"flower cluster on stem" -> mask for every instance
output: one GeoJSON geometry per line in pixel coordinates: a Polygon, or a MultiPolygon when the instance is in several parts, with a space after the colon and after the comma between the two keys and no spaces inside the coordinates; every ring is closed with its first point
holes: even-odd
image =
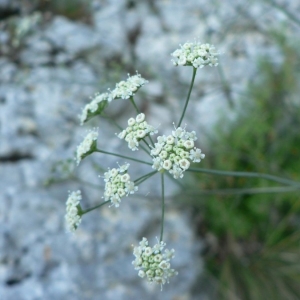
{"type": "Polygon", "coordinates": [[[140,87],[149,82],[140,76],[142,75],[138,74],[131,76],[128,73],[128,78],[126,81],[122,81],[116,84],[116,85],[115,89],[111,91],[111,95],[112,99],[120,99],[118,98],[124,99],[128,99],[135,94],[140,87]]]}
{"type": "Polygon", "coordinates": [[[175,250],[173,248],[172,250],[164,249],[167,244],[162,241],[159,242],[152,247],[148,246],[148,240],[144,237],[137,247],[135,247],[133,252],[135,259],[132,263],[137,271],[138,269],[138,274],[141,278],[145,278],[151,283],[156,283],[162,285],[169,282],[169,278],[174,276],[178,274],[175,270],[171,268],[170,260],[174,257],[175,250]]]}
{"type": "Polygon", "coordinates": [[[128,121],[128,127],[118,134],[119,139],[124,139],[128,143],[128,147],[133,151],[138,150],[139,142],[141,140],[145,138],[146,136],[155,134],[157,131],[154,127],[148,124],[145,120],[145,114],[141,113],[137,115],[135,119],[131,117],[128,121]]]}
{"type": "Polygon", "coordinates": [[[79,116],[81,125],[88,120],[93,117],[101,113],[108,103],[116,99],[128,99],[136,94],[139,88],[149,82],[146,79],[142,78],[140,74],[136,72],[136,75],[130,76],[128,73],[128,77],[126,81],[120,81],[111,92],[110,88],[107,92],[101,94],[97,93],[92,99],[92,101],[85,106],[82,111],[81,115],[79,116]]]}
{"type": "Polygon", "coordinates": [[[134,182],[130,181],[130,176],[127,172],[129,166],[128,162],[118,168],[109,169],[108,171],[104,173],[105,188],[104,197],[103,197],[106,201],[109,200],[111,201],[111,206],[119,207],[120,202],[122,197],[127,196],[130,194],[134,194],[138,189],[138,187],[134,185],[134,182]]]}
{"type": "Polygon", "coordinates": [[[175,179],[182,178],[184,172],[189,168],[190,164],[190,160],[193,162],[200,162],[205,156],[201,151],[201,149],[195,147],[193,142],[197,139],[195,131],[187,132],[183,127],[179,127],[172,131],[172,135],[166,136],[165,135],[157,137],[157,143],[155,143],[155,147],[151,150],[151,154],[153,157],[153,168],[159,171],[163,170],[167,170],[175,179]]]}
{"type": "Polygon", "coordinates": [[[189,42],[179,46],[181,47],[176,50],[171,54],[172,58],[172,61],[175,66],[192,66],[195,68],[202,68],[207,65],[212,66],[218,66],[218,61],[217,57],[218,53],[213,45],[207,44],[202,44],[196,41],[194,42],[189,42]]]}
{"type": "Polygon", "coordinates": [[[89,103],[83,108],[82,113],[80,117],[80,124],[83,125],[83,123],[87,121],[94,116],[100,113],[102,110],[106,105],[106,104],[112,100],[109,93],[101,93],[103,94],[96,93],[94,97],[90,103],[89,103]]]}
{"type": "Polygon", "coordinates": [[[76,155],[76,160],[78,166],[82,159],[83,159],[87,156],[95,151],[97,147],[98,129],[95,128],[88,133],[82,142],[77,148],[76,155]]]}
{"type": "Polygon", "coordinates": [[[79,214],[80,202],[82,198],[80,190],[76,190],[78,191],[69,192],[69,196],[66,202],[66,210],[65,221],[67,230],[71,232],[75,232],[75,231],[81,222],[81,215],[79,214]]]}

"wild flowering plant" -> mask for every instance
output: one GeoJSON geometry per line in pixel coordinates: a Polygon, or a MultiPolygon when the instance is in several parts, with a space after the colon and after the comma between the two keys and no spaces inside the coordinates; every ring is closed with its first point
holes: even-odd
{"type": "Polygon", "coordinates": [[[77,165],[88,156],[97,152],[106,154],[149,165],[152,171],[132,181],[130,174],[130,164],[126,162],[108,170],[101,176],[104,180],[104,187],[103,202],[96,206],[85,210],[80,206],[81,196],[81,190],[70,192],[66,205],[66,226],[69,231],[74,233],[80,224],[83,216],[89,212],[103,205],[110,203],[110,207],[118,208],[121,204],[121,199],[138,191],[138,185],[159,172],[161,176],[162,208],[162,214],[160,238],[154,246],[149,246],[147,238],[143,238],[133,252],[135,258],[132,263],[139,276],[151,283],[157,283],[162,287],[165,283],[169,283],[169,279],[179,273],[171,268],[171,261],[174,257],[175,249],[165,249],[166,245],[163,239],[164,217],[164,176],[168,175],[177,180],[183,178],[185,172],[189,170],[191,163],[199,163],[205,156],[197,146],[196,131],[187,131],[185,126],[181,126],[188,104],[197,69],[206,66],[217,66],[218,54],[212,45],[195,42],[185,44],[171,54],[174,65],[191,66],[193,70],[193,76],[188,95],[179,122],[168,135],[158,135],[158,128],[147,123],[145,114],[139,110],[134,100],[135,93],[148,82],[138,74],[132,76],[128,75],[127,80],[117,83],[114,89],[101,93],[96,94],[83,109],[80,118],[81,125],[98,115],[102,115],[107,105],[114,105],[114,100],[118,99],[129,100],[133,106],[136,114],[129,119],[126,128],[116,134],[118,138],[126,142],[130,150],[135,151],[144,150],[152,161],[151,163],[131,157],[98,149],[97,144],[98,133],[99,129],[95,128],[89,131],[77,148],[75,158],[77,165]]]}
{"type": "Polygon", "coordinates": [[[234,172],[215,170],[209,170],[201,168],[192,168],[190,163],[198,163],[206,157],[198,146],[197,134],[194,130],[188,131],[186,127],[181,125],[189,102],[197,70],[207,66],[218,66],[218,53],[212,45],[200,43],[196,41],[183,44],[171,54],[173,65],[178,66],[187,66],[192,68],[192,77],[187,97],[182,109],[181,116],[177,124],[173,123],[175,129],[165,135],[158,133],[158,128],[148,123],[145,115],[137,106],[134,100],[135,93],[148,82],[139,74],[128,76],[127,80],[117,83],[114,89],[94,96],[91,101],[84,107],[80,116],[81,126],[95,116],[101,116],[108,105],[116,105],[114,100],[121,99],[131,102],[136,114],[129,118],[126,128],[116,134],[117,137],[127,143],[129,149],[133,151],[143,150],[152,162],[137,159],[133,156],[125,156],[121,154],[108,152],[98,148],[97,141],[99,129],[95,128],[89,131],[83,141],[77,148],[75,160],[78,166],[83,159],[94,153],[101,153],[125,159],[124,163],[108,170],[101,176],[104,180],[104,187],[103,202],[94,207],[83,210],[80,203],[82,197],[81,190],[70,192],[66,204],[66,226],[69,231],[74,233],[81,223],[83,215],[108,203],[114,209],[121,207],[121,199],[137,192],[139,185],[157,173],[161,175],[161,207],[162,211],[160,237],[155,246],[150,246],[146,237],[140,241],[139,246],[134,247],[133,254],[135,258],[132,263],[139,276],[150,283],[156,283],[162,287],[172,277],[178,274],[176,270],[171,268],[171,261],[174,257],[175,249],[165,249],[166,244],[163,237],[164,229],[165,196],[164,179],[166,175],[177,181],[182,180],[186,171],[228,176],[259,177],[281,183],[299,187],[299,184],[283,178],[266,174],[243,172],[234,172]],[[149,172],[134,180],[131,178],[129,160],[148,165],[149,172]]]}

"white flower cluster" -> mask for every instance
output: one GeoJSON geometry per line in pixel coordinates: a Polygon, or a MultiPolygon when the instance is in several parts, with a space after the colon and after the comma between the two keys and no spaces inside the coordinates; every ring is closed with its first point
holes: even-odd
{"type": "Polygon", "coordinates": [[[148,247],[148,240],[145,238],[143,238],[138,247],[134,247],[133,253],[136,259],[131,263],[134,265],[135,269],[139,271],[138,274],[141,278],[145,278],[151,283],[157,283],[162,285],[169,282],[169,278],[178,274],[175,270],[170,268],[170,261],[174,256],[175,251],[173,248],[172,250],[164,249],[166,245],[163,241],[159,242],[152,247],[148,247]]]}
{"type": "Polygon", "coordinates": [[[128,147],[133,151],[138,150],[139,142],[142,139],[148,135],[152,135],[158,132],[157,131],[153,126],[152,126],[148,124],[145,120],[145,114],[141,113],[137,115],[135,119],[131,117],[128,121],[128,127],[119,134],[118,135],[119,139],[124,139],[128,143],[128,147]]]}
{"type": "Polygon", "coordinates": [[[103,93],[101,94],[96,94],[90,103],[87,104],[84,108],[80,117],[80,121],[81,125],[85,122],[91,117],[98,114],[100,110],[102,110],[105,105],[112,100],[109,93],[103,93]]]}
{"type": "Polygon", "coordinates": [[[65,220],[67,229],[71,232],[75,232],[75,231],[81,222],[81,217],[78,213],[78,209],[77,207],[80,203],[81,199],[82,199],[80,190],[70,193],[69,191],[69,196],[66,202],[66,211],[65,220]]]}
{"type": "Polygon", "coordinates": [[[116,99],[119,98],[123,99],[127,99],[134,95],[137,90],[146,83],[149,82],[140,76],[142,75],[138,74],[131,76],[128,73],[128,78],[126,81],[122,81],[116,84],[116,85],[115,89],[111,91],[111,95],[112,99],[116,99]]]}
{"type": "Polygon", "coordinates": [[[121,198],[126,195],[133,194],[138,190],[138,187],[134,185],[134,182],[130,181],[130,176],[127,172],[129,166],[128,162],[118,168],[109,169],[108,172],[104,173],[105,188],[104,197],[105,201],[110,200],[112,206],[119,207],[119,203],[121,202],[121,198]]]}
{"type": "Polygon", "coordinates": [[[84,139],[82,143],[77,147],[76,156],[77,165],[79,165],[80,161],[88,155],[92,153],[96,148],[98,133],[97,129],[94,129],[90,131],[84,139]]]}
{"type": "Polygon", "coordinates": [[[215,46],[208,44],[202,44],[196,41],[193,43],[187,43],[180,45],[180,49],[175,50],[171,55],[173,57],[172,61],[175,66],[181,65],[182,66],[192,66],[195,68],[201,68],[207,65],[212,66],[218,66],[218,61],[217,56],[219,53],[215,51],[215,46]]]}
{"type": "Polygon", "coordinates": [[[92,117],[96,115],[101,113],[107,104],[108,103],[115,99],[127,99],[134,95],[140,87],[149,82],[140,76],[142,75],[138,74],[131,76],[128,73],[128,78],[126,81],[122,81],[116,84],[116,88],[111,91],[109,88],[109,91],[101,94],[97,94],[93,97],[91,102],[86,105],[83,109],[81,115],[79,116],[81,125],[92,117]]]}
{"type": "Polygon", "coordinates": [[[194,146],[194,141],[198,139],[195,135],[195,131],[187,132],[184,128],[179,127],[173,131],[172,130],[172,135],[166,136],[165,135],[157,137],[157,143],[155,143],[155,147],[151,150],[151,154],[153,157],[153,168],[159,171],[163,169],[168,170],[170,174],[172,174],[175,179],[182,178],[183,176],[183,172],[189,168],[190,164],[189,158],[193,162],[200,162],[205,156],[200,150],[194,146]]]}

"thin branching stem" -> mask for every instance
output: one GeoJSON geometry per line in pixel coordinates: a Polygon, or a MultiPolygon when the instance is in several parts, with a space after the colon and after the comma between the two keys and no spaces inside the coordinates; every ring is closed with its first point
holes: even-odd
{"type": "Polygon", "coordinates": [[[175,184],[179,186],[183,189],[187,187],[181,182],[180,181],[180,180],[174,178],[171,174],[167,172],[166,174],[175,184]]]}
{"type": "Polygon", "coordinates": [[[185,114],[189,101],[191,93],[193,87],[196,74],[197,70],[198,69],[193,67],[193,73],[191,82],[187,98],[185,104],[180,120],[177,127],[180,127],[181,124],[185,114]]]}
{"type": "Polygon", "coordinates": [[[134,100],[133,95],[132,97],[131,95],[130,100],[135,109],[138,114],[140,113],[140,112],[134,100]]]}
{"type": "Polygon", "coordinates": [[[285,193],[299,191],[300,187],[285,187],[279,186],[281,187],[272,187],[252,188],[244,188],[222,189],[202,190],[196,190],[194,191],[192,190],[187,193],[183,193],[188,196],[205,195],[230,195],[235,194],[233,195],[253,194],[274,193],[285,193]]]}
{"type": "Polygon", "coordinates": [[[151,177],[155,174],[157,173],[157,171],[153,171],[147,174],[142,176],[134,181],[135,184],[140,184],[146,180],[151,177]]]}
{"type": "Polygon", "coordinates": [[[145,164],[150,165],[152,165],[152,163],[143,161],[141,160],[126,156],[115,153],[104,151],[105,150],[96,149],[95,152],[97,152],[110,155],[123,158],[126,159],[134,161],[145,164]]]}
{"type": "Polygon", "coordinates": [[[162,197],[161,210],[162,208],[161,225],[160,242],[163,241],[164,222],[165,208],[165,201],[164,184],[164,172],[162,172],[161,175],[161,183],[162,197]]]}
{"type": "Polygon", "coordinates": [[[224,171],[211,169],[197,168],[189,168],[187,171],[193,172],[210,174],[224,176],[241,177],[245,177],[260,178],[280,183],[292,186],[299,187],[300,187],[300,183],[295,181],[280,177],[268,174],[263,173],[249,172],[228,171],[224,171]]]}
{"type": "Polygon", "coordinates": [[[138,146],[146,153],[150,156],[151,156],[149,151],[142,145],[138,146]]]}
{"type": "Polygon", "coordinates": [[[108,200],[104,202],[98,205],[97,205],[94,207],[84,210],[83,209],[80,213],[80,215],[83,215],[100,207],[108,203],[109,202],[111,201],[109,200],[108,200]]]}
{"type": "Polygon", "coordinates": [[[149,134],[149,138],[152,145],[154,148],[154,143],[151,136],[149,134]]]}
{"type": "MultiPolygon", "coordinates": [[[[146,144],[149,149],[151,149],[150,146],[144,138],[141,140],[146,144]]],[[[149,151],[146,149],[145,148],[145,152],[149,155],[151,156],[149,151]]]]}

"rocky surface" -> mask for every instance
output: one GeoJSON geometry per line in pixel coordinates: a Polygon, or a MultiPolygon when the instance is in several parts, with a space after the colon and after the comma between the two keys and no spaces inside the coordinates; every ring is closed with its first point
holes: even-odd
{"type": "MultiPolygon", "coordinates": [[[[202,140],[217,119],[219,110],[230,112],[228,98],[222,88],[225,80],[231,87],[230,101],[236,102],[248,81],[256,74],[255,60],[263,54],[278,62],[282,57],[264,33],[269,27],[279,27],[285,22],[288,36],[295,31],[295,26],[282,11],[258,1],[245,6],[245,1],[215,1],[210,4],[206,1],[130,1],[95,1],[90,3],[92,9],[89,24],[54,14],[49,19],[46,12],[41,12],[41,21],[31,23],[25,32],[17,30],[8,22],[13,17],[13,26],[20,26],[21,12],[34,13],[33,8],[20,6],[22,2],[2,0],[0,10],[6,13],[0,27],[0,192],[0,299],[4,300],[133,299],[207,299],[203,293],[193,293],[202,265],[199,255],[202,243],[195,236],[188,212],[178,211],[172,204],[172,196],[178,189],[172,182],[168,182],[165,237],[168,247],[176,250],[174,268],[180,272],[161,292],[159,287],[146,284],[136,273],[131,264],[133,258],[131,245],[136,244],[145,235],[154,243],[160,231],[159,177],[142,184],[138,195],[124,200],[119,209],[105,207],[87,215],[74,236],[65,233],[63,220],[68,190],[83,189],[83,206],[88,207],[101,202],[102,191],[93,189],[80,182],[69,180],[46,187],[42,184],[49,178],[51,168],[55,162],[73,157],[75,149],[89,127],[100,126],[99,148],[115,152],[120,151],[121,141],[113,135],[119,131],[104,120],[94,120],[85,126],[79,127],[78,114],[94,92],[102,92],[137,69],[150,83],[137,94],[137,102],[147,114],[148,121],[165,132],[173,127],[172,122],[178,118],[191,76],[191,69],[171,66],[170,53],[180,44],[197,37],[204,42],[213,42],[222,53],[220,62],[224,77],[220,77],[217,68],[205,68],[198,72],[193,97],[193,108],[187,111],[188,130],[194,125],[202,140]],[[18,45],[11,42],[18,31],[18,45]]],[[[123,160],[98,154],[85,160],[75,172],[81,179],[103,186],[98,176],[101,172],[94,167],[96,162],[106,169],[123,160]]],[[[107,111],[124,127],[128,118],[134,113],[128,102],[120,100],[107,111]]],[[[150,170],[133,164],[134,176],[139,176],[150,170]]],[[[288,10],[299,11],[296,1],[289,1],[288,10]]]]}

